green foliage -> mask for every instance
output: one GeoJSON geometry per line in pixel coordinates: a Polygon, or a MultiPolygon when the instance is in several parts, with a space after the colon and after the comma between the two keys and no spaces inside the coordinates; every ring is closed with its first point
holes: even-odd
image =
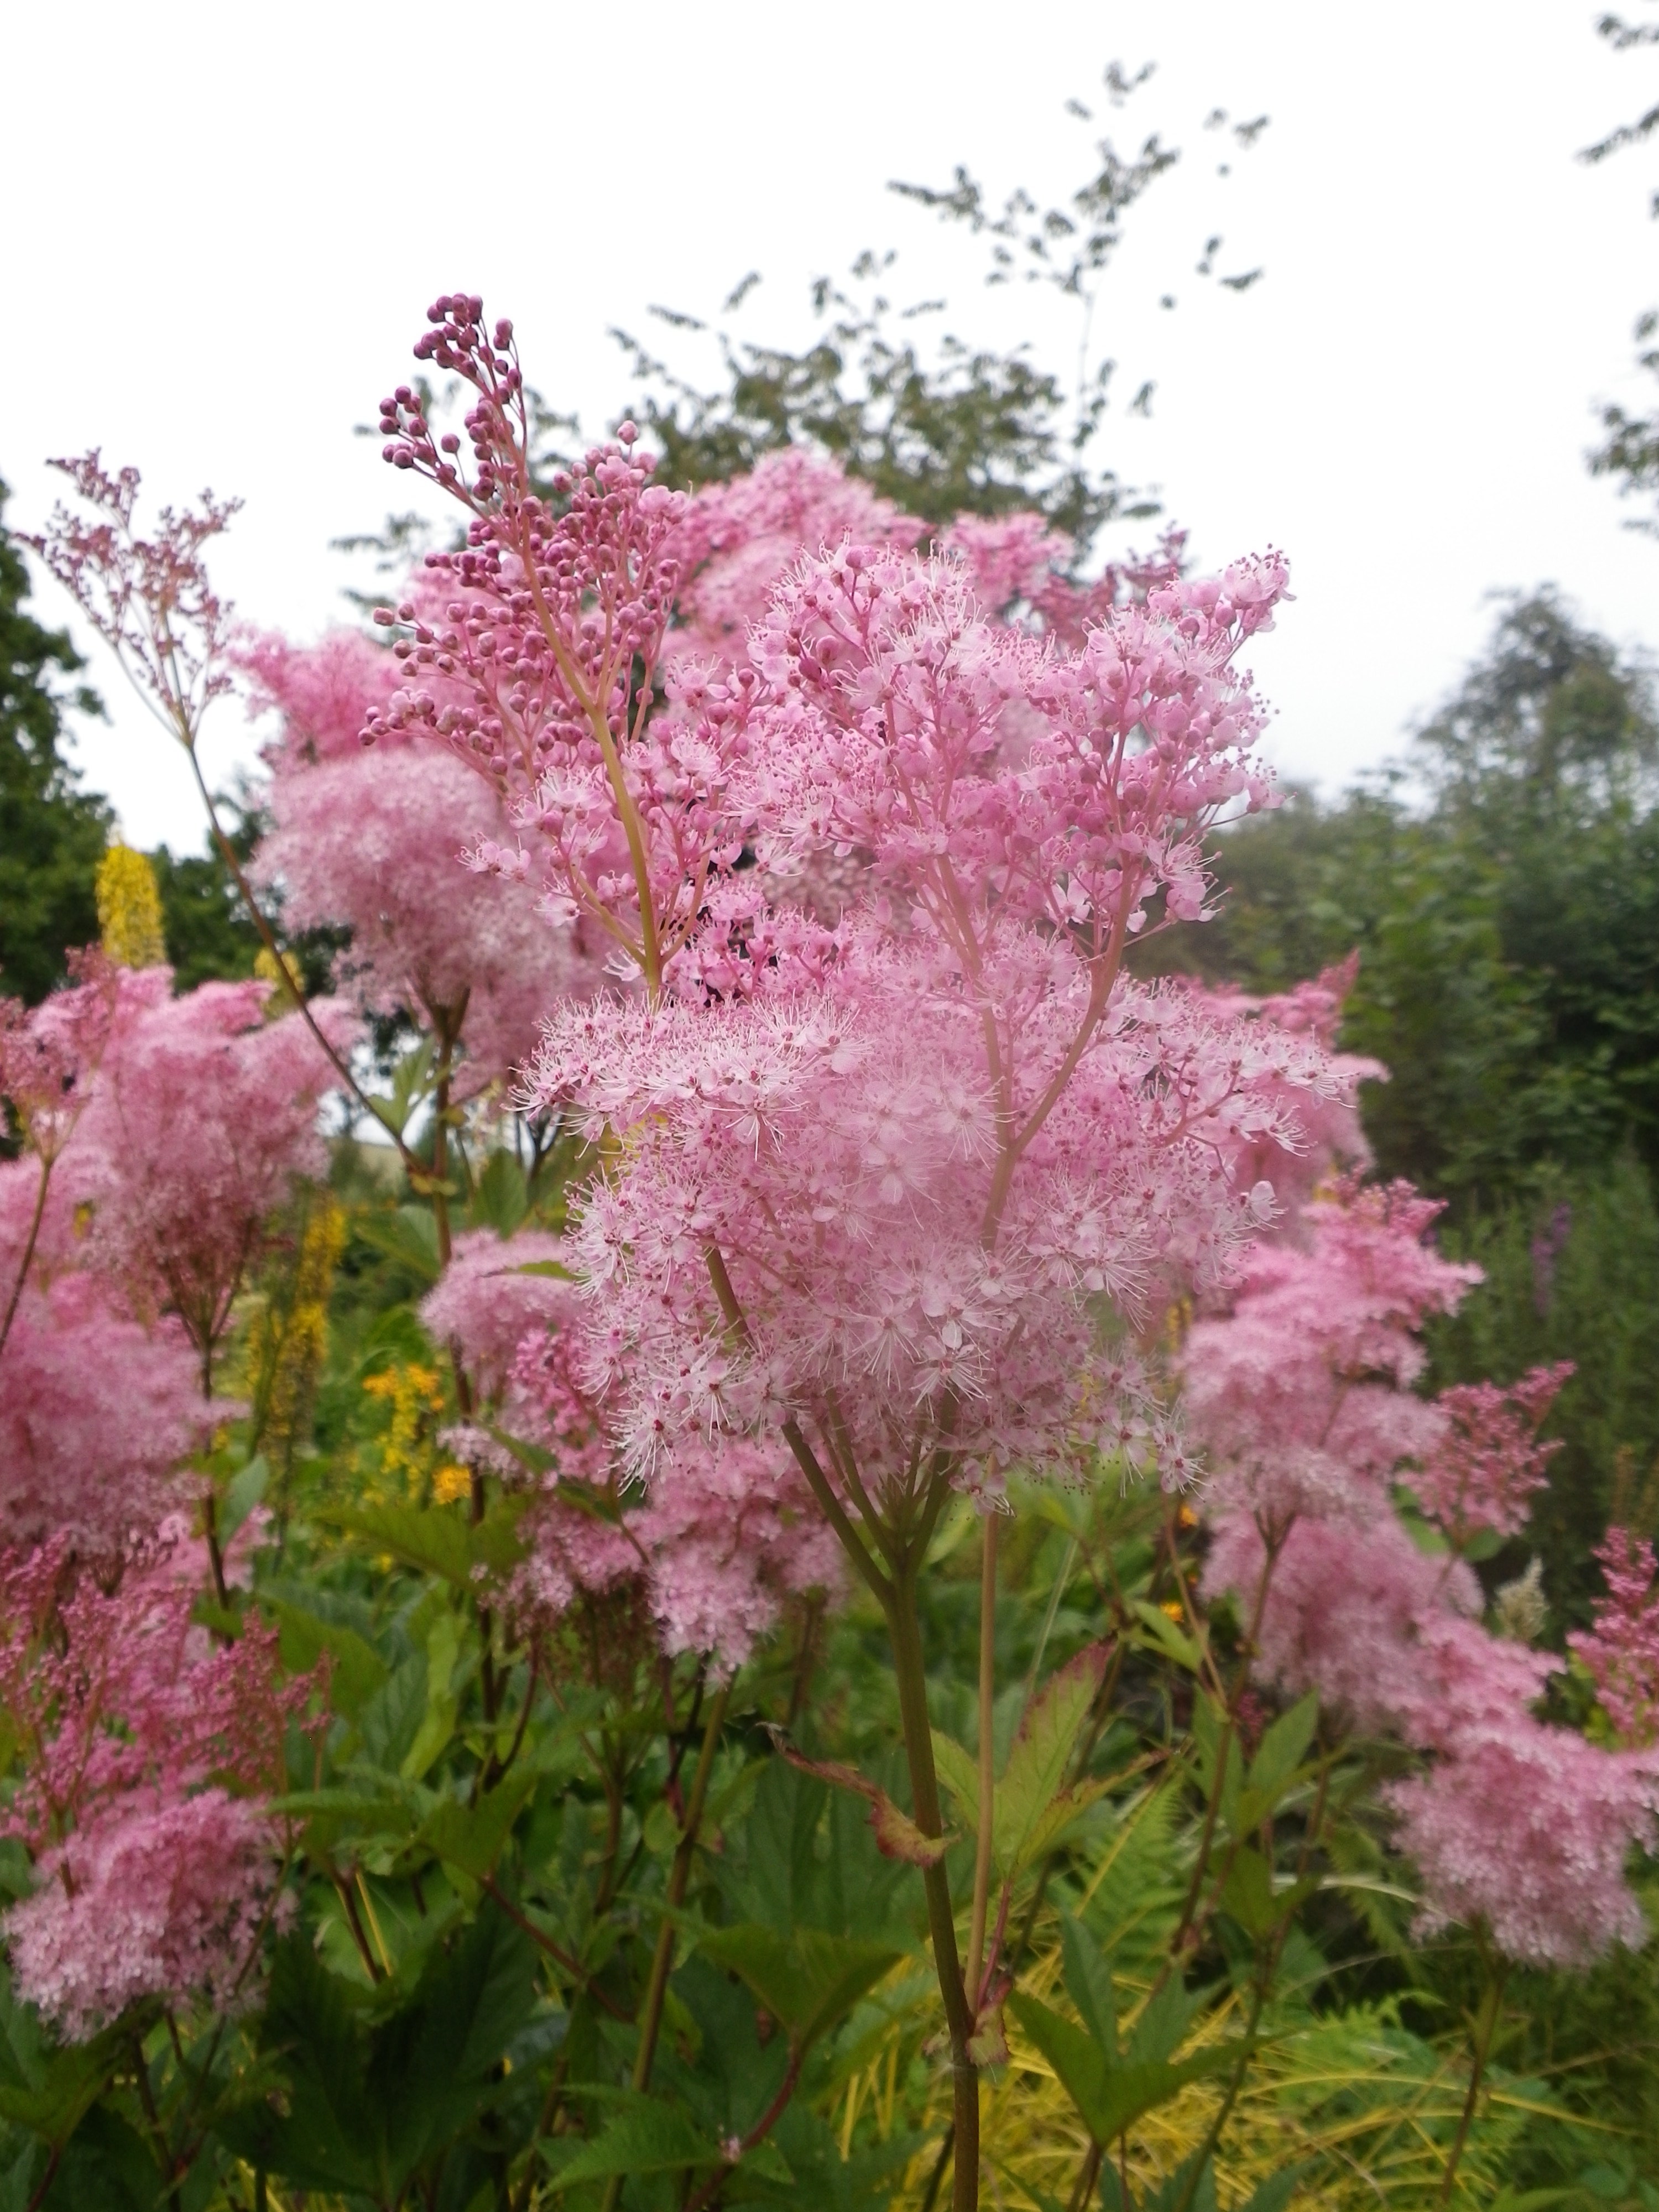
{"type": "Polygon", "coordinates": [[[1380,1169],[1450,1199],[1456,1219],[1534,1187],[1547,1168],[1601,1171],[1628,1146],[1652,1168],[1659,1156],[1659,730],[1647,678],[1544,593],[1513,604],[1499,620],[1489,653],[1419,737],[1413,767],[1426,799],[1413,804],[1403,772],[1326,808],[1299,794],[1276,813],[1248,820],[1222,840],[1219,873],[1228,895],[1218,921],[1164,939],[1162,959],[1261,990],[1279,990],[1358,949],[1361,963],[1341,1041],[1383,1061],[1390,1080],[1367,1089],[1364,1117],[1380,1169]]]}
{"type": "Polygon", "coordinates": [[[434,1943],[412,1986],[391,2004],[370,2004],[355,1986],[328,1971],[303,1937],[289,1938],[276,1953],[258,2044],[283,2083],[282,2106],[246,2106],[221,2120],[218,2130],[231,2149],[255,2167],[282,2174],[294,2187],[349,2192],[392,2211],[419,2174],[434,2174],[463,2132],[473,2130],[511,2094],[502,2062],[537,2009],[535,1955],[528,1939],[499,1911],[486,1909],[452,1943],[434,1943]]]}
{"type": "MultiPolygon", "coordinates": [[[[26,610],[30,582],[23,560],[0,520],[0,988],[33,1004],[65,979],[65,951],[98,941],[94,877],[112,825],[106,802],[78,788],[80,777],[62,753],[64,696],[52,685],[52,671],[71,676],[83,665],[65,633],[46,630],[26,610]]],[[[94,694],[81,686],[70,697],[82,713],[102,713],[94,694]]],[[[0,518],[3,517],[8,489],[0,483],[0,518]]]]}

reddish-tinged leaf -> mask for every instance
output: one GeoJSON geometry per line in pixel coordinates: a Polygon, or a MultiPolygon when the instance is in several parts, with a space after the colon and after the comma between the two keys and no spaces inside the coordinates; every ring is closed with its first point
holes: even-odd
{"type": "Polygon", "coordinates": [[[832,1786],[864,1797],[871,1806],[869,1819],[882,1855],[923,1868],[937,1864],[955,1838],[952,1835],[929,1837],[878,1786],[855,1769],[842,1762],[811,1760],[793,1748],[778,1729],[770,1731],[778,1753],[794,1768],[832,1786]]]}
{"type": "Polygon", "coordinates": [[[994,2004],[987,2007],[979,2014],[974,2033],[967,2045],[968,2057],[976,2067],[1000,2067],[1010,2062],[1000,2005],[994,2004]]]}

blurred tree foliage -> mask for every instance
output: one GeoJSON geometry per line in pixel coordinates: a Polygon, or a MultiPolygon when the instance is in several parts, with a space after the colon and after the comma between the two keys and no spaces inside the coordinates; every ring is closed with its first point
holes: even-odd
{"type": "MultiPolygon", "coordinates": [[[[65,698],[53,685],[53,672],[72,676],[84,665],[64,632],[45,629],[26,609],[30,583],[23,560],[0,520],[0,988],[34,1004],[64,979],[65,949],[94,941],[99,934],[93,880],[109,833],[112,815],[105,800],[79,789],[79,775],[60,750],[65,698]]],[[[68,698],[85,713],[101,712],[96,695],[80,686],[68,698]]],[[[0,518],[9,494],[0,482],[0,518]]]]}

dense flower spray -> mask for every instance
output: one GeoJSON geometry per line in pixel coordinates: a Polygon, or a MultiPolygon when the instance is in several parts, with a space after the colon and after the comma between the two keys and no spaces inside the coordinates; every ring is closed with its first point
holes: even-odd
{"type": "MultiPolygon", "coordinates": [[[[297,1018],[264,1019],[270,987],[262,981],[205,984],[178,999],[170,995],[171,971],[154,968],[131,977],[82,1136],[80,1177],[93,1208],[89,1240],[101,1262],[127,1283],[137,1303],[160,1304],[180,1320],[200,1360],[204,1390],[210,1389],[213,1357],[269,1218],[299,1176],[319,1173],[326,1163],[319,1117],[332,1072],[297,1018]]],[[[343,1049],[356,1029],[347,1008],[319,1001],[312,1013],[343,1049]]]]}
{"type": "Polygon", "coordinates": [[[1596,1608],[1591,1628],[1569,1636],[1570,1649],[1589,1672],[1601,1705],[1621,1743],[1650,1751],[1659,1740],[1659,1590],[1652,1542],[1616,1525],[1609,1529],[1596,1554],[1603,1576],[1606,1594],[1596,1608]]]}
{"type": "MultiPolygon", "coordinates": [[[[573,1109],[618,1152],[592,1189],[572,1240],[592,1307],[590,1371],[634,1474],[669,1492],[689,1446],[738,1438],[787,1446],[819,1507],[889,1615],[918,1821],[939,1833],[914,1595],[930,1534],[953,1487],[998,1495],[1009,1465],[1094,1467],[1103,1451],[1158,1458],[1170,1481],[1188,1467],[1127,1338],[1108,1348],[1091,1301],[1105,1298],[1130,1327],[1181,1288],[1223,1285],[1274,1194],[1236,1186],[1232,1163],[1256,1145],[1299,1146],[1291,1098],[1346,1092],[1319,1041],[1215,1015],[1184,994],[1131,986],[1123,954],[1152,916],[1203,913],[1205,833],[1221,810],[1264,804],[1270,787],[1249,753],[1259,714],[1233,659],[1285,594],[1282,562],[1243,562],[1210,583],[1163,580],[1070,641],[987,618],[964,561],[848,535],[790,567],[740,653],[707,540],[704,627],[722,649],[708,665],[666,649],[690,536],[685,501],[652,483],[629,426],[543,499],[531,478],[525,391],[509,322],[486,323],[477,297],[445,296],[416,353],[471,387],[465,434],[435,437],[408,386],[382,404],[387,459],[455,494],[469,514],[465,549],[428,556],[434,591],[387,614],[410,678],[365,726],[370,744],[430,728],[481,771],[537,845],[551,908],[606,932],[643,996],[553,1010],[525,1098],[573,1109]],[[777,883],[854,856],[862,864],[844,907],[780,908],[777,883]]],[[[975,2197],[974,2008],[960,1977],[948,1890],[935,1867],[925,1877],[957,2083],[957,2197],[975,2197]]],[[[509,878],[530,872],[529,854],[491,846],[477,861],[509,878]]]]}
{"type": "MultiPolygon", "coordinates": [[[[545,490],[529,464],[527,406],[510,326],[453,295],[433,309],[422,359],[470,387],[465,435],[437,436],[401,386],[382,410],[390,459],[462,500],[468,539],[404,586],[382,625],[390,652],[342,635],[307,649],[241,641],[234,659],[282,726],[269,754],[273,826],[252,872],[297,924],[342,926],[356,1013],[410,1015],[425,1042],[403,1063],[434,1107],[429,1159],[399,1139],[410,1193],[398,1279],[435,1273],[421,1319],[448,1354],[456,1419],[441,1364],[401,1341],[362,1392],[386,1404],[386,1427],[353,1511],[338,1517],[375,1547],[439,1565],[414,1606],[351,1609],[270,1589],[286,1641],[333,1641],[341,1696],[313,1758],[292,1725],[310,1698],[242,1604],[211,1485],[260,1434],[291,1462],[324,1340],[344,1218],[313,1208],[289,1297],[255,1301],[242,1360],[251,1423],[182,1477],[179,1463],[211,1420],[216,1364],[274,1207],[321,1164],[321,1088],[353,1083],[358,1018],[220,985],[175,1000],[153,930],[115,925],[106,960],[36,1016],[10,1012],[0,1049],[26,1157],[0,1170],[0,1249],[14,1287],[0,1338],[0,1690],[21,1745],[10,1828],[28,1846],[37,1885],[6,1917],[18,1988],[77,2038],[118,2021],[124,2063],[190,2069],[255,1986],[289,1851],[364,1975],[377,2043],[463,1946],[453,1902],[479,1881],[578,2006],[623,2016],[641,1897],[655,1944],[629,2016],[632,2087],[648,2088],[736,1673],[788,1609],[800,1628],[791,1717],[810,1681],[818,1603],[860,1576],[885,1614],[909,1767],[910,1811],[849,1767],[817,1766],[871,1802],[878,1847],[921,1869],[945,2012],[958,2212],[975,2201],[981,2069],[1007,2057],[999,2007],[1018,1968],[1016,1880],[1042,1899],[1053,1861],[1000,1871],[1000,1910],[987,1917],[1016,1786],[996,1769],[997,1529],[1013,1478],[1157,1479],[1206,1504],[1209,1589],[1237,1592],[1243,1662],[1233,1670],[1181,1580],[1200,1701],[1228,1748],[1261,1717],[1246,1683],[1317,1689],[1333,1723],[1389,1738],[1394,1826],[1422,1877],[1424,1923],[1473,1923],[1490,1953],[1575,1962],[1633,1936],[1632,1840],[1649,1835],[1655,1787],[1652,1556],[1610,1538],[1593,1629],[1575,1640],[1613,1752],[1535,1717],[1552,1662],[1485,1626],[1473,1562],[1522,1525],[1552,1448],[1540,1437],[1565,1371],[1419,1396],[1425,1318],[1450,1310],[1472,1276],[1427,1241],[1434,1212],[1401,1186],[1370,1190],[1336,1170],[1361,1159],[1355,1087],[1372,1066],[1340,1054],[1335,1032],[1351,969],[1269,1000],[1133,979],[1136,940],[1208,912],[1205,840],[1218,819],[1271,802],[1250,680],[1238,665],[1286,574],[1275,556],[1184,579],[1177,546],[1091,583],[1040,517],[966,518],[933,534],[830,464],[796,452],[686,499],[654,483],[629,426],[545,490]],[[979,1754],[942,1753],[961,1826],[975,1830],[971,1930],[961,1955],[929,1720],[921,1581],[942,1514],[964,1492],[982,1511],[979,1754]],[[580,1851],[589,1806],[570,1793],[562,1844],[536,1874],[551,1796],[578,1728],[602,1787],[606,1841],[580,1851]],[[477,1174],[504,1078],[539,1134],[477,1174]],[[468,1875],[430,1912],[428,1850],[468,1875]],[[382,1930],[375,1898],[407,1880],[414,1915],[382,1930]]],[[[197,729],[234,659],[200,550],[228,510],[134,526],[137,477],[73,465],[91,522],[58,518],[43,546],[194,759],[197,729]]],[[[1288,1917],[1233,1912],[1258,1863],[1271,1907],[1273,1816],[1218,1826],[1227,1756],[1217,1757],[1188,1895],[1137,2042],[1218,1917],[1256,1920],[1238,2071],[1213,2108],[1213,2151],[1271,1993],[1288,1917]]],[[[1106,1717],[1104,1647],[1080,1656],[1029,1703],[1028,1752],[1059,1708],[1106,1717]]],[[[691,2211],[709,2203],[805,2087],[795,2021],[779,2099],[750,2136],[724,2136],[691,2211]]],[[[258,2112],[253,2166],[311,2130],[293,2110],[258,2112]]],[[[1122,1644],[1166,1626],[1154,1601],[1121,1597],[1122,1644]]],[[[1066,1820],[1106,1778],[1059,1782],[1041,1818],[1066,1820]]],[[[1170,2186],[1184,2212],[1211,2169],[1200,2154],[1170,2186]]],[[[295,1516],[291,1563],[333,1515],[295,1516]]],[[[1167,1508],[1168,1567],[1196,1516],[1167,1508]]],[[[1299,1850],[1307,1871],[1327,1803],[1322,1785],[1299,1850]]]]}

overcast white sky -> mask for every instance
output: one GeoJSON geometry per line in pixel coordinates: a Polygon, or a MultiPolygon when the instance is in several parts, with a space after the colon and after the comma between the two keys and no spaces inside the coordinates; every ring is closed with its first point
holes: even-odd
{"type": "MultiPolygon", "coordinates": [[[[997,194],[1018,183],[1053,198],[1089,174],[1091,131],[1063,112],[1078,95],[1126,143],[1158,126],[1186,157],[1136,215],[1100,313],[1124,390],[1157,380],[1152,418],[1115,417],[1107,455],[1128,479],[1157,483],[1206,562],[1272,543],[1291,556],[1297,600],[1255,658],[1279,713],[1270,746],[1281,771],[1334,787],[1391,752],[1484,640],[1494,589],[1555,580],[1621,642],[1659,646],[1659,544],[1627,532],[1613,492],[1584,472],[1595,400],[1642,395],[1630,368],[1632,320],[1659,295],[1645,153],[1586,169],[1575,151],[1659,95],[1659,52],[1609,53],[1577,0],[1397,0],[1385,11],[1305,0],[884,1],[878,8],[648,1],[633,7],[289,1],[281,9],[67,0],[5,14],[0,65],[8,89],[0,174],[8,343],[0,355],[0,459],[15,527],[37,526],[52,496],[43,457],[99,443],[161,496],[238,492],[246,501],[216,571],[243,616],[307,636],[338,617],[349,568],[329,539],[374,524],[407,489],[351,431],[400,379],[431,295],[463,284],[515,319],[532,380],[599,433],[629,395],[610,325],[642,325],[652,301],[707,313],[749,269],[764,273],[743,322],[755,336],[804,337],[805,285],[869,246],[899,248],[895,296],[949,293],[953,327],[1068,365],[1069,325],[1030,292],[984,294],[968,247],[884,189],[895,175],[943,183],[962,160],[997,194]],[[1273,124],[1221,180],[1222,135],[1200,127],[1214,106],[1273,124]],[[1225,233],[1218,267],[1267,270],[1243,296],[1207,287],[1193,269],[1208,231],[1225,233]],[[1121,113],[1097,97],[1103,64],[1157,61],[1154,81],[1121,113]]],[[[83,732],[77,757],[137,843],[199,842],[187,775],[94,651],[112,724],[83,732]]],[[[252,738],[228,704],[207,748],[214,775],[251,753],[252,738]]],[[[55,586],[41,584],[40,612],[65,618],[55,586]]]]}

